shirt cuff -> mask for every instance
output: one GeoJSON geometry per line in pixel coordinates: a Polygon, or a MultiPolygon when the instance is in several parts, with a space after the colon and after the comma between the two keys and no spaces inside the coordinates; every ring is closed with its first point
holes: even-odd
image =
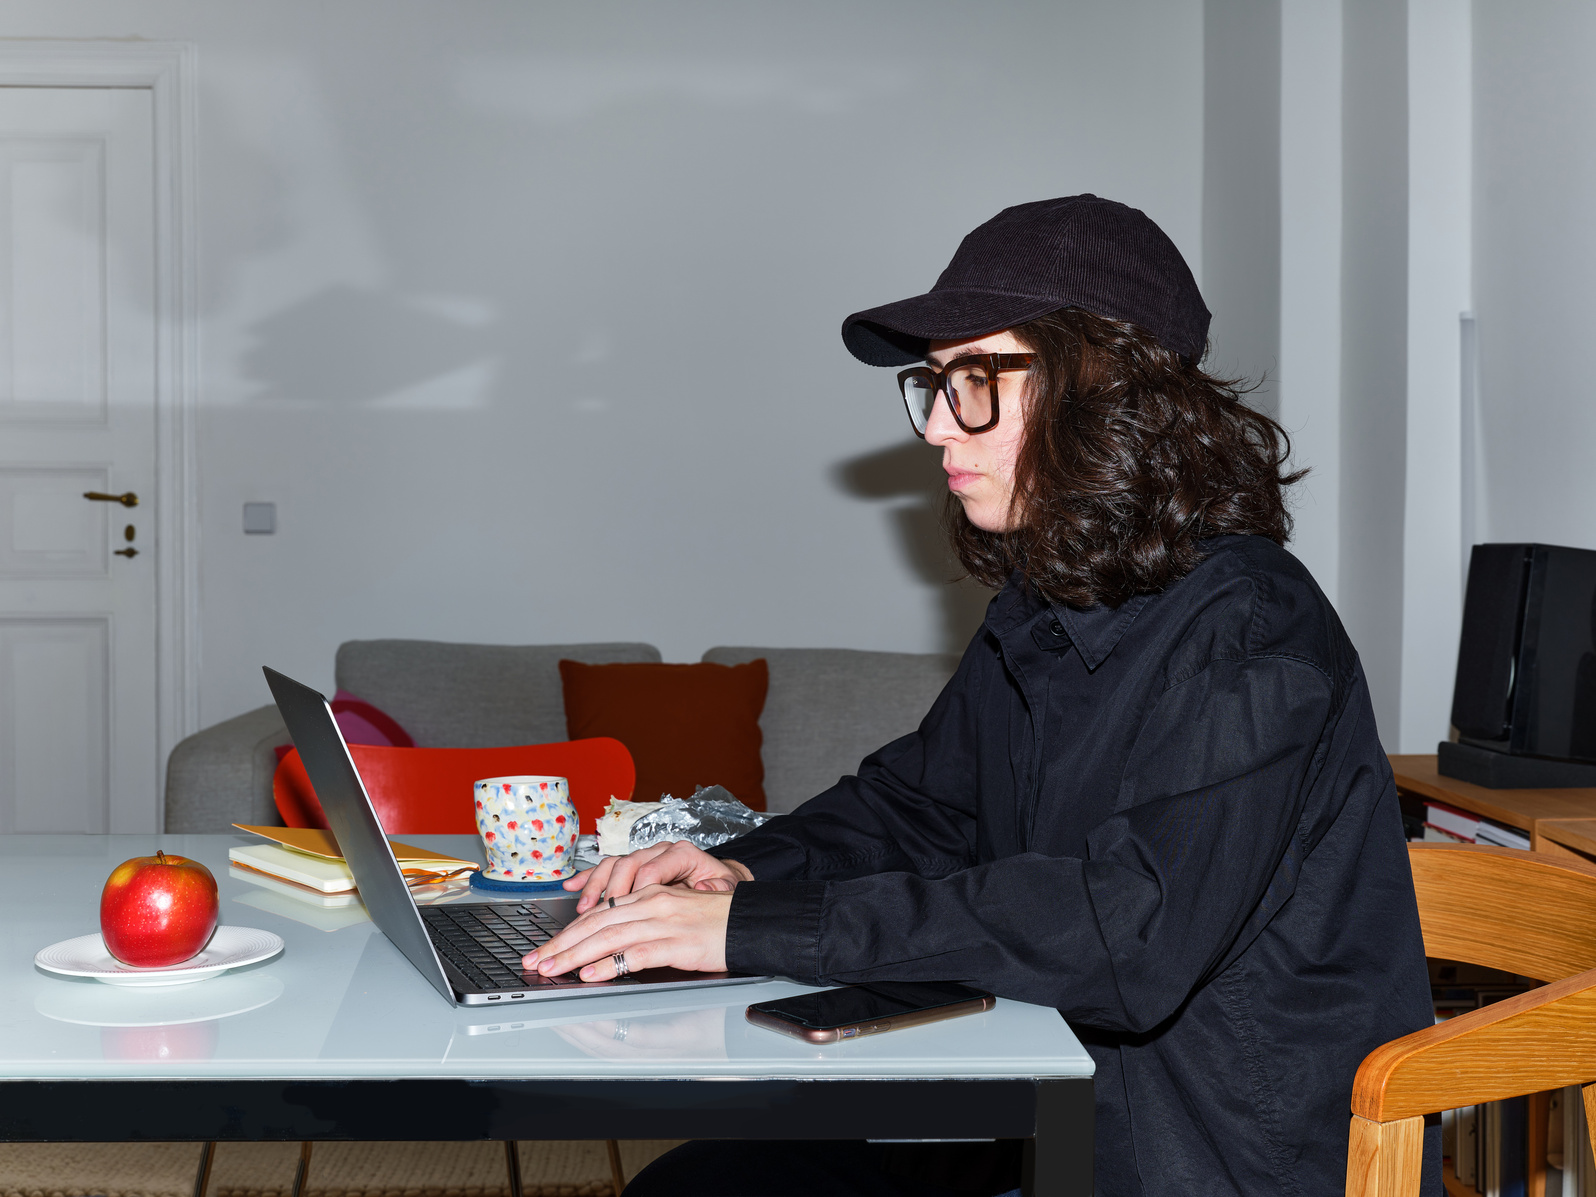
{"type": "Polygon", "coordinates": [[[725,957],[728,969],[734,972],[781,975],[811,984],[819,974],[822,911],[828,882],[821,881],[753,881],[740,883],[734,891],[728,917],[725,957]]]}
{"type": "Polygon", "coordinates": [[[756,879],[773,880],[787,878],[801,878],[807,870],[807,862],[803,850],[787,840],[761,836],[755,831],[706,850],[711,855],[723,860],[728,858],[746,866],[756,879]]]}

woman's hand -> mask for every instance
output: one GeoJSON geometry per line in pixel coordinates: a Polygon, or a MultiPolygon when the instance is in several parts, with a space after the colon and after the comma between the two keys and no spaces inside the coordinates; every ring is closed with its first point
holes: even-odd
{"type": "Polygon", "coordinates": [[[599,907],[579,916],[541,947],[525,955],[522,968],[548,976],[576,972],[583,981],[609,981],[619,975],[614,955],[624,955],[628,972],[659,966],[706,972],[724,972],[726,931],[731,898],[730,889],[705,890],[654,884],[618,899],[611,895],[599,907]]]}
{"type": "Polygon", "coordinates": [[[739,882],[753,879],[751,872],[738,862],[715,858],[684,840],[645,848],[620,857],[606,857],[600,864],[564,881],[566,890],[583,889],[576,908],[579,914],[589,911],[605,898],[618,898],[651,885],[684,885],[696,890],[730,892],[739,882]]]}

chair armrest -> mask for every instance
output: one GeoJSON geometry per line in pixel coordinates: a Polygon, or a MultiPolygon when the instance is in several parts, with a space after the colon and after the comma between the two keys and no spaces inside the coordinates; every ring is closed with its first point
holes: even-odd
{"type": "Polygon", "coordinates": [[[175,833],[216,833],[229,831],[231,824],[281,825],[272,796],[272,779],[277,763],[275,747],[291,743],[276,706],[266,706],[208,728],[180,742],[169,757],[165,803],[165,831],[175,833]]]}
{"type": "Polygon", "coordinates": [[[1458,1107],[1596,1081],[1596,968],[1464,1014],[1383,1045],[1364,1058],[1354,1081],[1352,1112],[1380,1124],[1458,1107]]]}

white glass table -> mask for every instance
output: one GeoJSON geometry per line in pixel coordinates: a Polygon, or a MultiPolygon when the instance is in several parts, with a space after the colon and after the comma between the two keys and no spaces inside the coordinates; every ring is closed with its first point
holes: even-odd
{"type": "MultiPolygon", "coordinates": [[[[1053,1194],[1091,1193],[1092,1061],[1056,1010],[1004,1000],[987,1013],[820,1048],[755,1027],[743,1019],[746,1005],[808,990],[789,981],[630,996],[624,993],[498,1008],[459,1008],[442,999],[355,906],[326,908],[252,882],[227,864],[227,848],[258,840],[244,836],[10,836],[0,842],[0,1141],[694,1138],[1028,1139],[1028,1191],[1053,1194]],[[160,848],[206,862],[221,885],[222,922],[274,931],[287,945],[275,959],[186,986],[133,990],[46,974],[32,964],[40,947],[97,930],[100,887],[115,864],[160,848]]],[[[407,841],[481,860],[474,836],[406,836],[407,841]]],[[[452,900],[483,900],[456,888],[452,900]]]]}

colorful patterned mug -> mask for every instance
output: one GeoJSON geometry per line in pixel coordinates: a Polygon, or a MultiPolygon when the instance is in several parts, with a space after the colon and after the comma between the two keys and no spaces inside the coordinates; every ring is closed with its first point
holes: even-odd
{"type": "Polygon", "coordinates": [[[486,879],[503,882],[548,882],[566,879],[578,871],[574,858],[579,828],[577,813],[570,799],[567,778],[547,776],[507,776],[476,781],[473,786],[476,824],[484,842],[488,867],[482,872],[486,879]]]}

